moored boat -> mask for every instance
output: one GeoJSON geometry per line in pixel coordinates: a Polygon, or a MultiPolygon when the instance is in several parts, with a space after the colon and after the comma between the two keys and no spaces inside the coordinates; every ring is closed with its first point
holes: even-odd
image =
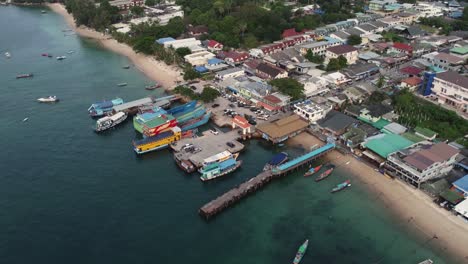
{"type": "Polygon", "coordinates": [[[31,73],[27,73],[29,74],[20,74],[16,76],[16,79],[28,78],[32,78],[34,75],[31,73]]]}
{"type": "Polygon", "coordinates": [[[60,100],[55,96],[50,96],[46,97],[42,97],[37,99],[38,102],[47,103],[57,102],[60,100]]]}
{"type": "Polygon", "coordinates": [[[243,161],[237,161],[238,154],[232,154],[231,157],[225,160],[216,162],[210,163],[201,168],[199,171],[202,174],[200,178],[202,181],[206,181],[221,177],[226,175],[234,171],[241,166],[242,162],[243,161]]]}
{"type": "Polygon", "coordinates": [[[163,132],[155,136],[145,138],[141,140],[135,141],[133,142],[134,150],[137,154],[143,154],[152,151],[158,150],[166,147],[170,144],[181,139],[181,130],[177,127],[172,127],[170,131],[163,132]]]}
{"type": "Polygon", "coordinates": [[[272,157],[272,159],[264,166],[263,171],[266,171],[271,169],[276,166],[278,166],[282,164],[288,160],[288,154],[285,152],[281,152],[272,157]]]}
{"type": "Polygon", "coordinates": [[[346,180],[345,182],[339,184],[335,187],[332,189],[331,193],[333,193],[338,192],[346,188],[351,186],[350,180],[346,180]]]}
{"type": "Polygon", "coordinates": [[[321,163],[321,165],[314,167],[310,168],[304,175],[304,177],[307,177],[312,175],[316,173],[321,169],[323,165],[321,163]]]}
{"type": "Polygon", "coordinates": [[[191,173],[196,171],[196,168],[191,161],[187,160],[179,160],[175,155],[175,160],[178,166],[184,171],[188,173],[191,173]]]}
{"type": "Polygon", "coordinates": [[[109,113],[112,112],[114,106],[123,104],[124,103],[123,99],[119,98],[117,98],[110,100],[106,100],[99,102],[93,103],[88,109],[88,113],[93,117],[99,117],[109,113]]]}
{"type": "Polygon", "coordinates": [[[97,132],[101,132],[116,126],[126,120],[127,116],[127,114],[123,112],[119,112],[115,114],[101,118],[96,121],[95,131],[97,132]]]}
{"type": "Polygon", "coordinates": [[[322,180],[326,178],[331,175],[331,174],[333,171],[335,167],[334,165],[329,165],[327,168],[327,170],[318,176],[315,180],[317,182],[322,180]]]}
{"type": "Polygon", "coordinates": [[[76,51],[73,50],[70,50],[66,53],[68,54],[72,54],[76,51]]]}
{"type": "Polygon", "coordinates": [[[299,248],[293,261],[293,264],[299,264],[301,261],[308,247],[308,244],[309,240],[306,240],[299,248]]]}
{"type": "Polygon", "coordinates": [[[209,120],[211,116],[211,112],[207,112],[206,114],[199,118],[192,119],[186,122],[182,123],[179,124],[179,127],[184,131],[196,128],[207,123],[209,120]]]}

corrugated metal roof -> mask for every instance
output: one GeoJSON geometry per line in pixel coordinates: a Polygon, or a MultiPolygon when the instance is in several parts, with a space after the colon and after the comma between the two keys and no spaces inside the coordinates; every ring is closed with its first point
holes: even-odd
{"type": "Polygon", "coordinates": [[[468,174],[458,180],[454,182],[453,183],[454,186],[463,191],[468,193],[468,174]]]}
{"type": "Polygon", "coordinates": [[[389,154],[399,150],[404,149],[414,144],[413,142],[399,135],[391,134],[386,134],[379,138],[372,139],[365,143],[365,146],[382,157],[386,158],[389,154]]]}

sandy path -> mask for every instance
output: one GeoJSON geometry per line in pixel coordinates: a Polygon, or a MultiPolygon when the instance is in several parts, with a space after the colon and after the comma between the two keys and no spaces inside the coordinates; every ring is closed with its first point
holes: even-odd
{"type": "MultiPolygon", "coordinates": [[[[464,222],[462,219],[439,207],[425,194],[421,191],[417,190],[398,180],[393,180],[382,175],[366,164],[358,160],[351,155],[344,155],[336,151],[332,151],[325,157],[336,165],[345,167],[350,173],[351,181],[357,181],[367,186],[369,190],[375,194],[375,197],[369,197],[371,200],[377,198],[399,218],[402,223],[416,228],[419,234],[423,235],[425,240],[454,256],[458,263],[468,263],[468,223],[464,222]]],[[[308,133],[303,133],[289,140],[288,144],[307,148],[318,143],[318,139],[308,133]]]]}
{"type": "Polygon", "coordinates": [[[99,44],[108,49],[129,58],[134,65],[147,76],[153,80],[163,85],[165,89],[170,89],[174,87],[178,81],[182,81],[180,68],[179,70],[176,66],[169,66],[162,62],[156,60],[150,56],[148,56],[134,52],[132,48],[125,44],[120,43],[110,37],[89,28],[81,26],[80,27],[76,27],[73,16],[68,13],[63,5],[55,3],[57,4],[48,4],[48,7],[55,12],[63,16],[70,27],[78,34],[83,37],[93,39],[99,42],[99,44]]]}

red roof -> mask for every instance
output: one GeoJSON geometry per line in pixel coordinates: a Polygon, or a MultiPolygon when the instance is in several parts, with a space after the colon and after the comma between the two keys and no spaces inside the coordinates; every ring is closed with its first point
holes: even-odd
{"type": "Polygon", "coordinates": [[[403,50],[411,52],[412,51],[412,47],[409,45],[403,43],[399,43],[397,42],[393,44],[393,47],[396,49],[403,50]]]}
{"type": "Polygon", "coordinates": [[[222,51],[218,53],[218,57],[222,58],[223,59],[229,58],[236,62],[248,59],[249,58],[249,54],[245,52],[227,51],[222,51]]]}
{"type": "Polygon", "coordinates": [[[263,98],[263,99],[272,103],[276,104],[281,102],[281,100],[280,99],[273,95],[268,95],[263,98]]]}
{"type": "Polygon", "coordinates": [[[224,46],[220,43],[214,40],[209,40],[208,43],[208,47],[214,48],[216,47],[220,47],[224,46]]]}
{"type": "Polygon", "coordinates": [[[415,86],[419,85],[422,81],[420,78],[416,77],[408,77],[410,78],[403,79],[402,82],[406,83],[411,86],[415,86]]]}
{"type": "Polygon", "coordinates": [[[291,28],[289,29],[285,29],[282,34],[282,38],[285,38],[294,36],[302,34],[302,32],[296,32],[295,28],[291,28]]]}
{"type": "Polygon", "coordinates": [[[241,116],[238,115],[234,117],[233,122],[242,128],[247,128],[251,126],[245,118],[241,116]]]}
{"type": "Polygon", "coordinates": [[[402,73],[412,75],[416,75],[420,74],[423,70],[417,67],[413,66],[406,66],[408,67],[401,68],[400,71],[402,73]]]}

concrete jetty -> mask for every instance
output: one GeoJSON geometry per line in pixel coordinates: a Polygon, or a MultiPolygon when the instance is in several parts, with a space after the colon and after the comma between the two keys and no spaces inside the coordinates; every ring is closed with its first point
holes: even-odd
{"type": "Polygon", "coordinates": [[[262,172],[256,176],[241,184],[206,204],[199,209],[199,214],[206,219],[209,219],[239,201],[243,198],[256,191],[264,186],[275,178],[283,177],[295,170],[307,165],[335,148],[335,144],[330,143],[307,153],[281,165],[271,170],[262,172]]]}

